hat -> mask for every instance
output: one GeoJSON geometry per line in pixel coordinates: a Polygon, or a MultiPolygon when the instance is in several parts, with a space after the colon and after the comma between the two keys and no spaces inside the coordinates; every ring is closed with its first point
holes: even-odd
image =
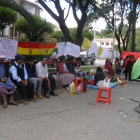
{"type": "Polygon", "coordinates": [[[25,57],[20,54],[18,54],[15,56],[15,60],[25,59],[23,58],[25,57]]]}
{"type": "Polygon", "coordinates": [[[34,61],[34,60],[33,56],[29,55],[27,58],[27,61],[34,61]]]}

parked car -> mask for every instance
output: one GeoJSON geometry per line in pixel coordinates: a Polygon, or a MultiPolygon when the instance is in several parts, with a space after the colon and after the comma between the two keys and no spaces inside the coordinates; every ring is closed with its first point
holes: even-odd
{"type": "Polygon", "coordinates": [[[86,51],[82,51],[80,52],[81,64],[87,65],[85,64],[91,63],[91,65],[94,65],[94,63],[96,59],[95,53],[91,53],[86,51]]]}
{"type": "Polygon", "coordinates": [[[49,60],[47,60],[47,64],[51,66],[56,67],[58,62],[58,58],[55,52],[53,52],[49,60]]]}

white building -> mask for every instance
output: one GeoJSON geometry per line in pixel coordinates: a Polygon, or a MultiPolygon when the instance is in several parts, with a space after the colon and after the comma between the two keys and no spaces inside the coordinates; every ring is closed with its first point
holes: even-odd
{"type": "MultiPolygon", "coordinates": [[[[101,55],[99,56],[97,56],[97,58],[101,58],[105,59],[108,58],[112,58],[113,43],[113,38],[102,38],[100,39],[95,39],[94,42],[98,47],[102,47],[103,49],[103,51],[101,55]]],[[[113,54],[114,58],[116,57],[120,57],[118,56],[120,55],[118,50],[114,49],[113,54]]],[[[114,44],[117,45],[118,43],[116,39],[115,40],[114,44]]]]}
{"type": "MultiPolygon", "coordinates": [[[[103,38],[95,40],[95,43],[99,46],[100,46],[104,48],[108,48],[113,49],[113,38],[103,38]]],[[[115,40],[114,44],[117,45],[118,43],[116,39],[115,40]]]]}
{"type": "MultiPolygon", "coordinates": [[[[29,13],[34,14],[40,16],[40,11],[41,13],[42,8],[36,4],[31,2],[27,0],[17,0],[17,2],[21,3],[23,6],[29,13]]],[[[4,36],[10,38],[16,38],[21,36],[22,35],[22,36],[24,35],[20,33],[14,30],[14,25],[10,24],[12,25],[6,27],[4,30],[4,36]]],[[[18,12],[18,17],[22,17],[21,16],[18,12]]]]}

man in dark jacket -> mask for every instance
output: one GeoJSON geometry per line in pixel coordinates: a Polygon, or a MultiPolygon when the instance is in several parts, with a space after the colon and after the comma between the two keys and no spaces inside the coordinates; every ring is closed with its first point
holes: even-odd
{"type": "Polygon", "coordinates": [[[23,64],[23,56],[21,54],[17,54],[15,57],[15,60],[13,64],[11,65],[10,70],[11,78],[12,80],[18,88],[20,92],[24,104],[28,104],[27,99],[33,100],[33,94],[34,84],[31,82],[29,81],[28,83],[28,75],[26,69],[25,64],[23,64]]]}
{"type": "Polygon", "coordinates": [[[69,57],[66,63],[66,66],[67,68],[70,73],[75,75],[76,74],[73,66],[73,58],[71,57],[69,57]]]}
{"type": "Polygon", "coordinates": [[[29,79],[28,77],[28,80],[34,83],[34,99],[38,98],[37,97],[41,99],[43,98],[41,94],[41,92],[42,80],[38,78],[37,79],[36,67],[35,69],[34,58],[32,56],[28,56],[27,58],[27,62],[25,64],[29,79]]]}
{"type": "Polygon", "coordinates": [[[129,81],[131,81],[131,75],[132,69],[134,62],[134,60],[130,57],[132,56],[128,56],[128,59],[126,60],[124,66],[125,64],[125,78],[127,81],[127,76],[129,73],[129,81]]]}

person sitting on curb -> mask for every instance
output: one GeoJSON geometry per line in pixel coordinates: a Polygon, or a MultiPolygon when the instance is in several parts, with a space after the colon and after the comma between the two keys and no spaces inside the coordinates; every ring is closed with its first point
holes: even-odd
{"type": "Polygon", "coordinates": [[[69,84],[71,84],[75,78],[75,75],[70,73],[67,68],[66,65],[65,60],[66,62],[65,57],[66,56],[61,56],[59,57],[60,61],[57,66],[57,70],[59,75],[62,80],[62,84],[64,88],[70,87],[69,86],[69,84]]]}
{"type": "Polygon", "coordinates": [[[41,57],[40,62],[37,63],[36,66],[37,77],[42,80],[42,86],[44,90],[44,97],[49,98],[50,98],[49,94],[48,93],[49,89],[48,85],[52,86],[51,87],[50,95],[54,96],[58,96],[58,95],[54,93],[54,89],[56,88],[56,83],[54,77],[48,75],[48,70],[47,61],[46,57],[41,57]]]}
{"type": "Polygon", "coordinates": [[[15,57],[15,60],[13,64],[11,65],[10,70],[11,78],[12,80],[18,88],[22,98],[22,102],[25,104],[28,104],[27,100],[29,99],[30,100],[34,101],[33,97],[34,91],[33,93],[34,85],[31,81],[27,81],[28,79],[28,75],[26,69],[25,64],[23,64],[23,56],[21,54],[17,54],[15,57]]]}
{"type": "Polygon", "coordinates": [[[19,105],[14,101],[13,96],[16,90],[16,89],[15,85],[14,85],[9,77],[9,64],[7,63],[3,63],[3,59],[0,55],[0,94],[3,100],[3,108],[7,108],[8,104],[13,105],[19,105]],[[7,104],[7,99],[6,95],[10,95],[9,101],[7,104]]]}
{"type": "Polygon", "coordinates": [[[27,58],[27,62],[25,64],[29,79],[29,81],[33,82],[34,84],[34,99],[38,98],[37,97],[41,99],[43,98],[41,94],[42,80],[38,78],[37,77],[36,68],[35,67],[34,60],[33,56],[28,56],[27,58]]]}

